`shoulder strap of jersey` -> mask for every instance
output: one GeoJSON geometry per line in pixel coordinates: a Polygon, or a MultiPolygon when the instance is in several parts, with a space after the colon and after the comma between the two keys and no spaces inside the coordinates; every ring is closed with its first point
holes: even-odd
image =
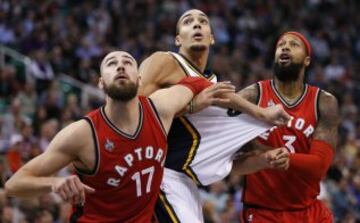
{"type": "Polygon", "coordinates": [[[143,112],[150,112],[152,116],[158,125],[164,135],[165,138],[167,138],[167,133],[162,122],[159,114],[156,107],[151,98],[142,96],[139,96],[139,99],[143,106],[145,111],[143,112]]]}
{"type": "Polygon", "coordinates": [[[314,109],[315,117],[317,121],[320,119],[319,108],[319,101],[320,95],[322,90],[319,88],[318,87],[309,85],[309,93],[312,93],[311,98],[314,98],[314,109]]]}
{"type": "Polygon", "coordinates": [[[256,100],[257,104],[257,106],[258,104],[259,106],[262,101],[265,93],[267,91],[270,86],[270,81],[269,80],[265,80],[257,82],[258,92],[258,96],[256,100]]]}
{"type": "Polygon", "coordinates": [[[186,74],[186,75],[191,76],[195,76],[195,77],[199,76],[197,72],[190,67],[190,63],[189,65],[186,60],[180,55],[174,52],[170,52],[170,54],[174,57],[186,74]]]}
{"type": "Polygon", "coordinates": [[[187,61],[184,57],[177,53],[169,51],[169,52],[175,59],[179,64],[187,76],[199,77],[203,77],[214,83],[218,82],[217,81],[217,78],[215,74],[213,74],[209,77],[207,78],[195,68],[192,64],[187,61]]]}

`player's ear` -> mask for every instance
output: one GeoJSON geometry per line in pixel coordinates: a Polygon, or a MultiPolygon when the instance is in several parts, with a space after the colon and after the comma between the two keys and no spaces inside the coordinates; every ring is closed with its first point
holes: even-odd
{"type": "Polygon", "coordinates": [[[104,86],[102,77],[100,77],[98,81],[98,86],[100,89],[104,89],[104,86]]]}
{"type": "Polygon", "coordinates": [[[180,37],[179,35],[176,35],[175,40],[175,46],[180,47],[181,46],[180,37]]]}
{"type": "Polygon", "coordinates": [[[304,63],[306,67],[310,65],[311,61],[311,60],[310,56],[307,56],[304,61],[304,63]]]}
{"type": "Polygon", "coordinates": [[[138,85],[141,86],[142,86],[141,76],[139,74],[137,81],[138,85]]]}
{"type": "Polygon", "coordinates": [[[210,44],[213,45],[215,44],[215,39],[213,34],[211,34],[210,39],[211,37],[210,44]]]}

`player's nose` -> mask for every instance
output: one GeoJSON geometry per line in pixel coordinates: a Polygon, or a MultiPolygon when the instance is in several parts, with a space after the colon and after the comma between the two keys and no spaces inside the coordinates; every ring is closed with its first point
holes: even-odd
{"type": "Polygon", "coordinates": [[[193,27],[195,29],[201,29],[201,25],[199,21],[197,20],[195,20],[193,27]]]}
{"type": "Polygon", "coordinates": [[[286,45],[282,46],[281,51],[284,52],[289,52],[290,50],[290,49],[288,44],[284,44],[286,45]]]}
{"type": "Polygon", "coordinates": [[[123,64],[121,63],[119,63],[117,69],[116,68],[117,72],[124,71],[124,69],[125,69],[123,64]]]}

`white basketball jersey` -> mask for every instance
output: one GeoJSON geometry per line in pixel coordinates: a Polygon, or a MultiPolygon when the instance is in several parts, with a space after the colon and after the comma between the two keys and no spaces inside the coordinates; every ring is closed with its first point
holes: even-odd
{"type": "MultiPolygon", "coordinates": [[[[211,106],[195,114],[187,114],[179,118],[175,119],[168,135],[168,152],[165,167],[178,171],[183,172],[193,179],[198,184],[203,185],[207,185],[220,180],[227,176],[231,170],[234,156],[242,146],[270,128],[270,126],[264,123],[259,121],[248,115],[231,112],[226,109],[211,106]]],[[[176,53],[170,52],[174,57],[187,75],[207,78],[201,73],[184,57],[176,53]]],[[[213,73],[208,79],[216,83],[216,77],[213,73]]]]}

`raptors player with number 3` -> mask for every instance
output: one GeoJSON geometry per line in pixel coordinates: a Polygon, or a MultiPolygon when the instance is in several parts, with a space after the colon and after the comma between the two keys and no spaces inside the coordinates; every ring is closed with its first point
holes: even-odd
{"type": "MultiPolygon", "coordinates": [[[[100,67],[101,74],[99,85],[106,93],[106,105],[88,114],[85,118],[66,127],[56,135],[45,152],[28,163],[23,167],[6,183],[5,188],[8,195],[22,197],[32,197],[51,192],[59,194],[64,200],[73,201],[75,207],[69,222],[94,223],[111,223],[150,222],[153,214],[155,203],[157,199],[163,174],[163,167],[167,150],[167,133],[171,125],[174,115],[182,109],[200,91],[211,85],[207,80],[198,78],[184,78],[179,84],[167,89],[160,90],[148,97],[137,96],[139,81],[137,63],[131,55],[122,51],[116,51],[108,54],[103,60],[100,67]],[[60,177],[51,176],[72,162],[77,170],[78,176],[60,177]]],[[[228,92],[234,92],[234,87],[224,83],[211,86],[212,95],[228,92]]]]}
{"type": "Polygon", "coordinates": [[[267,107],[281,103],[292,118],[286,126],[274,127],[260,136],[259,140],[262,144],[273,147],[286,146],[290,153],[290,168],[285,171],[271,170],[273,169],[263,170],[245,177],[243,222],[250,223],[265,223],[272,222],[291,223],[295,222],[308,223],[333,223],[332,215],[328,209],[316,198],[319,193],[319,186],[321,179],[325,176],[333,157],[337,139],[337,129],[339,117],[337,101],[334,96],[316,87],[304,83],[304,74],[306,67],[310,64],[311,54],[311,46],[307,39],[301,34],[297,32],[286,32],[277,40],[274,65],[274,80],[261,81],[242,90],[239,94],[262,107],[267,107]]]}

